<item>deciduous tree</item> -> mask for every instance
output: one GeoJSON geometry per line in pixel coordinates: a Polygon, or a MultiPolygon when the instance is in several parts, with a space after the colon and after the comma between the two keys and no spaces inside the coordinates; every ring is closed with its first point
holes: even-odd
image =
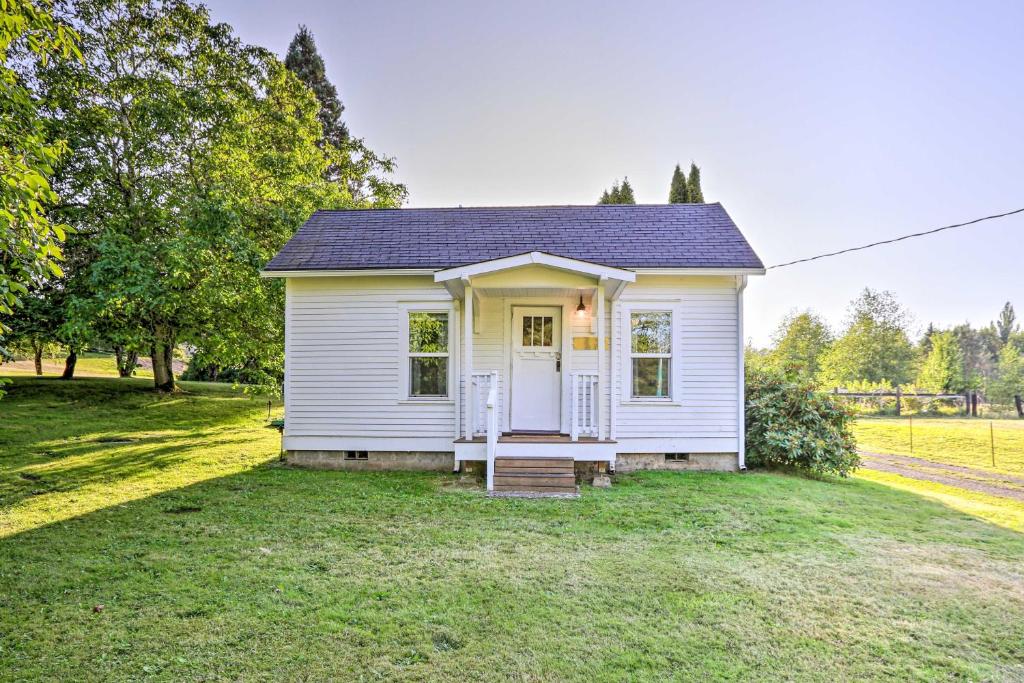
{"type": "Polygon", "coordinates": [[[245,360],[270,369],[281,364],[282,285],[260,279],[258,271],[314,209],[398,204],[405,190],[365,170],[363,162],[324,142],[319,105],[312,92],[268,51],[241,43],[224,24],[211,25],[207,9],[182,0],[82,0],[70,4],[68,18],[81,32],[84,63],[62,64],[40,70],[54,127],[69,140],[70,151],[57,176],[64,201],[63,215],[79,232],[68,244],[81,265],[71,274],[73,301],[69,309],[80,324],[104,322],[150,353],[156,388],[174,388],[173,355],[180,342],[202,349],[206,358],[226,364],[245,360]],[[346,182],[333,182],[325,172],[332,163],[365,180],[375,194],[355,199],[346,182]]]}
{"type": "Polygon", "coordinates": [[[910,378],[913,350],[908,337],[909,315],[889,292],[877,292],[868,288],[851,303],[846,325],[842,334],[823,356],[821,362],[821,382],[830,387],[860,381],[876,383],[885,381],[895,384],[905,384],[910,378]]]}
{"type": "Polygon", "coordinates": [[[931,335],[931,349],[924,361],[918,373],[916,381],[917,386],[938,393],[960,391],[964,389],[963,358],[957,340],[951,332],[936,332],[931,335]]]}
{"type": "Polygon", "coordinates": [[[20,55],[29,66],[55,58],[62,59],[77,56],[76,34],[63,23],[54,19],[49,1],[14,0],[0,3],[0,161],[0,343],[5,329],[4,318],[12,313],[20,295],[27,295],[29,285],[49,275],[59,274],[60,244],[64,237],[64,226],[49,220],[46,208],[57,200],[49,181],[54,165],[64,149],[63,141],[56,141],[46,134],[35,94],[26,87],[24,75],[13,68],[11,60],[20,55]]]}
{"type": "Polygon", "coordinates": [[[810,311],[790,313],[778,326],[773,339],[773,346],[768,356],[768,361],[774,366],[787,374],[799,376],[802,381],[813,380],[819,372],[821,359],[833,342],[832,335],[825,321],[818,315],[810,311]]]}
{"type": "Polygon", "coordinates": [[[1000,352],[997,372],[988,385],[988,398],[994,402],[1006,405],[1012,403],[1015,395],[1024,394],[1024,354],[1013,344],[1007,343],[1000,352]]]}

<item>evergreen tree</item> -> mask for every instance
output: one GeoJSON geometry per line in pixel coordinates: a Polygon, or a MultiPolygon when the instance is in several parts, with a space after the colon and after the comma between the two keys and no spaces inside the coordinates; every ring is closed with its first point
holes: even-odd
{"type": "Polygon", "coordinates": [[[341,119],[344,107],[339,98],[335,87],[326,76],[325,64],[317,49],[313,35],[305,25],[300,25],[299,29],[290,44],[285,59],[285,66],[313,91],[320,105],[320,109],[318,117],[322,125],[325,139],[340,149],[349,136],[347,127],[341,119]]]}
{"type": "Polygon", "coordinates": [[[624,179],[621,184],[616,180],[613,184],[610,190],[605,190],[599,199],[598,205],[615,204],[636,204],[632,188],[629,183],[628,179],[624,179]]]}
{"type": "Polygon", "coordinates": [[[685,173],[681,171],[680,165],[677,163],[673,172],[670,186],[669,203],[690,203],[689,189],[687,185],[687,179],[685,173]]]}
{"type": "Polygon", "coordinates": [[[622,204],[636,204],[633,190],[629,182],[627,176],[623,181],[619,189],[618,201],[615,203],[622,204]]]}
{"type": "Polygon", "coordinates": [[[688,201],[692,203],[705,203],[701,185],[700,169],[691,161],[691,166],[688,179],[687,178],[688,201]]]}
{"type": "Polygon", "coordinates": [[[332,159],[323,175],[326,180],[344,184],[355,201],[368,202],[377,207],[389,207],[404,200],[406,192],[405,187],[382,179],[381,174],[390,174],[394,168],[393,159],[379,155],[367,147],[362,139],[351,136],[341,117],[344,109],[334,85],[327,79],[324,61],[318,52],[313,35],[306,26],[301,26],[289,46],[284,66],[313,92],[319,104],[318,118],[323,130],[323,138],[317,143],[332,159]]]}
{"type": "Polygon", "coordinates": [[[996,323],[998,336],[1003,345],[1007,344],[1017,328],[1015,312],[1011,302],[1006,302],[996,323]]]}

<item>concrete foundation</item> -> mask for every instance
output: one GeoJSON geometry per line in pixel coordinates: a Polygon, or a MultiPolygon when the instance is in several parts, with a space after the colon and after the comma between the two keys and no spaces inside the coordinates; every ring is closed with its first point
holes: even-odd
{"type": "Polygon", "coordinates": [[[665,453],[628,453],[617,454],[615,469],[616,473],[625,473],[641,470],[719,471],[738,471],[738,455],[734,453],[690,453],[687,460],[668,460],[665,453]]]}
{"type": "MultiPolygon", "coordinates": [[[[347,451],[332,451],[293,450],[286,453],[286,460],[290,465],[315,469],[358,470],[403,470],[452,472],[454,465],[454,452],[388,452],[368,451],[365,459],[346,457],[347,451]]],[[[640,470],[737,471],[737,453],[691,453],[686,460],[668,460],[664,453],[621,453],[616,456],[615,472],[626,473],[640,470]]],[[[584,483],[591,482],[602,467],[603,463],[578,461],[574,463],[577,482],[584,483]]],[[[481,461],[463,461],[463,473],[481,476],[485,473],[485,463],[481,461]]]]}
{"type": "Polygon", "coordinates": [[[382,452],[370,451],[366,453],[366,459],[352,459],[346,457],[346,451],[303,451],[287,451],[286,460],[291,465],[315,469],[358,470],[394,470],[439,471],[451,472],[454,466],[454,452],[382,452]]]}

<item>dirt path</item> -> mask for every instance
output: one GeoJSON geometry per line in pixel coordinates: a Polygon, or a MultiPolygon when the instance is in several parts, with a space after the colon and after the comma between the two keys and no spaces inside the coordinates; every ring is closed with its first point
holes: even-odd
{"type": "Polygon", "coordinates": [[[981,470],[963,466],[945,464],[914,457],[888,454],[883,454],[860,451],[863,468],[897,474],[908,478],[939,483],[972,491],[1009,498],[1024,502],[1024,477],[981,470]]]}

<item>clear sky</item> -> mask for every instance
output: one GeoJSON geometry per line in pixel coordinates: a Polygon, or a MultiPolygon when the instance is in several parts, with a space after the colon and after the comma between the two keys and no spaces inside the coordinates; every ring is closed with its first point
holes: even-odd
{"type": "MultiPolygon", "coordinates": [[[[594,203],[614,179],[628,176],[640,203],[665,203],[673,165],[694,160],[701,166],[705,199],[722,202],[767,264],[1023,207],[1024,198],[1024,2],[729,2],[349,2],[321,0],[209,0],[213,17],[232,24],[242,39],[283,53],[300,22],[310,26],[345,105],[348,127],[377,151],[397,157],[397,179],[409,185],[409,206],[594,203]]],[[[766,343],[779,319],[792,308],[815,308],[837,327],[849,301],[865,286],[894,291],[919,324],[989,323],[1008,299],[1024,318],[1024,214],[920,240],[777,271],[753,280],[747,291],[747,334],[757,345],[766,343]]]]}

